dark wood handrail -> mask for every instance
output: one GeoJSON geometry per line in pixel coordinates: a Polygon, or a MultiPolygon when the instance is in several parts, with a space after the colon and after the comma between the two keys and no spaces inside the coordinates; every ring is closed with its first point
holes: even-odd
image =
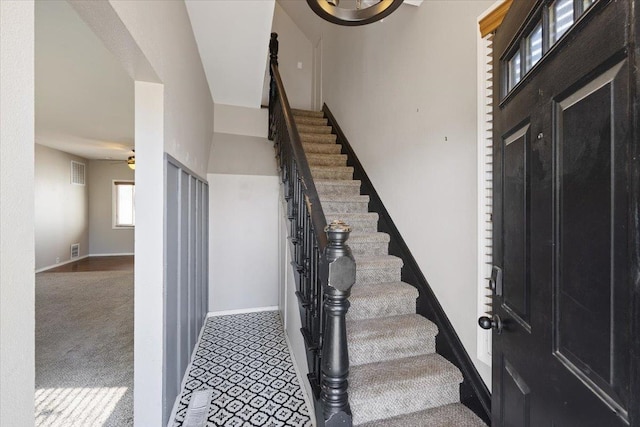
{"type": "Polygon", "coordinates": [[[292,149],[298,168],[298,172],[301,178],[304,192],[311,209],[310,213],[319,247],[321,253],[323,254],[328,244],[327,236],[324,230],[327,225],[326,219],[320,201],[312,176],[310,167],[303,149],[299,133],[295,125],[293,116],[287,96],[282,82],[277,63],[271,62],[271,72],[277,88],[278,93],[282,106],[285,123],[290,136],[292,149]]]}

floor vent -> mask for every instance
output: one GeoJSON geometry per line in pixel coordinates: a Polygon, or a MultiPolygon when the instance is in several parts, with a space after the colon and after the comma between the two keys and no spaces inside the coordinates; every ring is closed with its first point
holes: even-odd
{"type": "Polygon", "coordinates": [[[186,412],[185,419],[183,423],[183,427],[203,427],[206,425],[208,416],[211,398],[213,393],[213,389],[204,389],[202,390],[197,390],[193,392],[186,412]]]}
{"type": "Polygon", "coordinates": [[[71,258],[78,258],[79,256],[79,243],[77,243],[71,245],[71,258]]]}
{"type": "Polygon", "coordinates": [[[71,161],[71,183],[78,185],[85,185],[85,165],[86,164],[74,161],[71,161]]]}

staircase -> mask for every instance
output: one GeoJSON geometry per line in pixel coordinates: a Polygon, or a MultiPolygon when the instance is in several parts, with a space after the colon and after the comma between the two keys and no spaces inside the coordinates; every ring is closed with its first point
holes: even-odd
{"type": "Polygon", "coordinates": [[[428,426],[473,427],[486,426],[481,420],[459,401],[459,386],[463,379],[459,369],[435,352],[435,338],[438,332],[437,326],[425,318],[415,314],[417,291],[414,287],[400,280],[403,260],[388,254],[389,235],[377,232],[378,213],[368,211],[369,196],[360,194],[360,181],[353,180],[353,168],[347,165],[347,155],[343,155],[330,126],[322,111],[293,110],[294,118],[328,224],[338,218],[353,227],[348,243],[356,260],[356,281],[350,296],[351,306],[347,314],[347,332],[350,367],[349,376],[349,401],[353,416],[353,424],[368,427],[424,427],[428,426]]]}

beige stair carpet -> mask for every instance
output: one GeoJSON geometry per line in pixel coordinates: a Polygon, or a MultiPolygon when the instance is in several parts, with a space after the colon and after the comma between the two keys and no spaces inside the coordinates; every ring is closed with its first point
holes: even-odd
{"type": "Polygon", "coordinates": [[[356,260],[356,281],[350,298],[351,306],[347,314],[347,332],[350,363],[349,396],[354,425],[370,427],[480,427],[486,425],[459,401],[459,386],[463,379],[459,369],[435,352],[435,338],[438,332],[437,326],[423,317],[415,314],[417,291],[414,287],[401,281],[402,260],[388,254],[389,235],[377,231],[378,214],[368,210],[369,196],[360,194],[361,182],[353,179],[353,168],[347,165],[347,156],[341,153],[341,149],[322,111],[293,110],[294,117],[327,221],[342,220],[349,224],[353,230],[348,242],[356,260]]]}

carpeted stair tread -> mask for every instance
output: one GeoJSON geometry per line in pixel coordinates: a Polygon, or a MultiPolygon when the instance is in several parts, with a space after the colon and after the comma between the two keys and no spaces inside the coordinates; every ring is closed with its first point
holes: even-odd
{"type": "Polygon", "coordinates": [[[340,195],[344,196],[349,195],[360,195],[361,180],[315,180],[314,182],[317,190],[320,197],[331,195],[340,195]]]}
{"type": "Polygon", "coordinates": [[[341,154],[328,154],[310,153],[306,153],[307,160],[310,166],[346,166],[347,160],[347,155],[341,154]]]}
{"type": "Polygon", "coordinates": [[[327,154],[340,154],[342,147],[340,144],[329,143],[325,143],[321,142],[320,143],[312,142],[306,142],[302,141],[303,150],[308,154],[310,153],[327,154]]]}
{"type": "Polygon", "coordinates": [[[379,419],[388,418],[408,413],[420,411],[435,407],[459,402],[459,384],[464,380],[459,370],[436,352],[431,354],[408,357],[389,361],[366,364],[352,367],[349,374],[349,399],[355,425],[379,419]]]}
{"type": "Polygon", "coordinates": [[[328,133],[306,133],[299,131],[300,138],[302,143],[315,143],[334,144],[336,143],[337,135],[328,133]]]}
{"type": "Polygon", "coordinates": [[[373,212],[369,212],[365,213],[351,213],[329,214],[325,213],[325,218],[328,224],[334,220],[341,220],[350,225],[353,231],[368,232],[372,232],[377,231],[377,225],[379,217],[377,213],[373,212]]]}
{"type": "Polygon", "coordinates": [[[311,172],[314,179],[323,179],[350,180],[353,178],[353,174],[354,170],[353,167],[343,166],[310,166],[311,172]]]}
{"type": "Polygon", "coordinates": [[[350,366],[355,366],[370,363],[397,359],[431,353],[435,353],[435,337],[439,331],[436,325],[422,316],[415,314],[398,315],[372,319],[354,320],[347,322],[347,335],[350,366]]]}
{"type": "Polygon", "coordinates": [[[360,424],[361,427],[423,427],[427,426],[434,427],[487,427],[486,424],[464,405],[459,403],[455,403],[429,409],[422,411],[406,414],[391,418],[369,422],[364,424],[360,424]]]}
{"type": "Polygon", "coordinates": [[[296,124],[299,133],[312,134],[331,134],[332,130],[332,126],[322,126],[302,124],[296,124]]]}
{"type": "Polygon", "coordinates": [[[316,117],[320,118],[324,117],[324,112],[322,111],[307,110],[299,109],[291,109],[293,115],[295,116],[316,117]]]}
{"type": "Polygon", "coordinates": [[[294,115],[294,120],[296,124],[300,124],[320,126],[326,126],[328,122],[328,118],[320,117],[300,116],[294,115]]]}
{"type": "Polygon", "coordinates": [[[360,286],[352,288],[350,299],[350,307],[346,316],[347,320],[369,319],[387,316],[394,316],[406,314],[412,314],[416,312],[416,300],[419,294],[416,288],[406,283],[397,281],[399,282],[394,282],[370,284],[360,286]]]}

